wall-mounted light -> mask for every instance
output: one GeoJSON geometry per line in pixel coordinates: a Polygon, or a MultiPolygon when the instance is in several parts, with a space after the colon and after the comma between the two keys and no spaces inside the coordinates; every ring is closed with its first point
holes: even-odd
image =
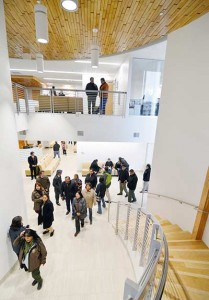
{"type": "Polygon", "coordinates": [[[48,24],[47,13],[47,9],[44,5],[40,4],[40,1],[36,4],[34,8],[35,16],[35,20],[36,36],[36,40],[40,43],[48,43],[49,40],[48,35],[48,24]]]}
{"type": "Polygon", "coordinates": [[[41,53],[37,53],[36,55],[36,59],[37,71],[39,73],[43,73],[44,71],[44,64],[43,55],[41,53]]]}
{"type": "Polygon", "coordinates": [[[74,12],[74,11],[78,10],[78,0],[61,0],[61,5],[63,9],[67,11],[74,12]]]}

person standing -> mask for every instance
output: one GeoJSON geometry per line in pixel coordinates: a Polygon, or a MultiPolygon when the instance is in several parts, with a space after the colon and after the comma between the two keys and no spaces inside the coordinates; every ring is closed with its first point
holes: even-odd
{"type": "Polygon", "coordinates": [[[48,176],[46,176],[44,171],[42,171],[44,170],[40,171],[39,175],[36,179],[37,184],[38,183],[44,188],[45,192],[47,192],[48,194],[50,186],[50,181],[48,176]]]}
{"type": "Polygon", "coordinates": [[[28,226],[23,226],[22,218],[21,216],[17,216],[13,218],[12,221],[9,231],[9,237],[10,237],[13,250],[17,255],[18,257],[19,255],[20,249],[20,245],[14,246],[13,243],[20,234],[21,232],[25,231],[28,226]]]}
{"type": "Polygon", "coordinates": [[[78,174],[75,174],[74,177],[74,179],[72,180],[75,184],[77,188],[77,191],[81,191],[82,189],[82,180],[80,179],[79,178],[78,174]]]}
{"type": "Polygon", "coordinates": [[[123,165],[122,164],[122,168],[119,174],[120,191],[121,192],[116,195],[121,195],[123,194],[123,190],[124,190],[126,194],[125,197],[128,197],[128,192],[126,186],[126,185],[129,175],[127,168],[123,165]]]}
{"type": "Polygon", "coordinates": [[[54,191],[55,193],[56,204],[59,206],[61,205],[59,201],[59,196],[60,198],[61,193],[62,177],[61,179],[62,170],[57,170],[56,174],[53,180],[54,191]]]}
{"type": "Polygon", "coordinates": [[[119,161],[121,164],[122,165],[126,167],[128,171],[129,167],[129,164],[128,163],[124,158],[120,157],[119,156],[119,161]]]}
{"type": "Polygon", "coordinates": [[[66,141],[62,141],[61,143],[62,147],[63,155],[67,155],[66,148],[67,150],[67,146],[65,142],[66,141]]]}
{"type": "Polygon", "coordinates": [[[75,237],[79,234],[80,230],[80,224],[82,228],[83,226],[84,228],[84,220],[86,217],[87,213],[86,202],[82,195],[81,191],[78,191],[75,196],[74,200],[73,201],[73,209],[75,212],[75,223],[76,231],[74,235],[75,237]]]}
{"type": "Polygon", "coordinates": [[[31,152],[29,157],[28,158],[29,167],[31,172],[31,180],[33,180],[33,178],[36,178],[36,170],[38,162],[37,156],[35,156],[34,152],[31,152]]]}
{"type": "Polygon", "coordinates": [[[143,175],[143,186],[142,191],[139,192],[141,193],[148,192],[149,183],[150,179],[151,170],[151,166],[152,165],[148,164],[147,163],[146,168],[143,175]]]}
{"type": "Polygon", "coordinates": [[[108,172],[111,174],[112,173],[113,163],[109,157],[105,164],[105,167],[108,167],[108,172]]]}
{"type": "Polygon", "coordinates": [[[77,187],[73,181],[72,182],[69,176],[66,176],[65,179],[66,180],[62,182],[61,189],[61,199],[64,200],[65,198],[66,202],[66,206],[67,210],[66,214],[67,216],[70,212],[71,211],[70,204],[71,202],[72,208],[72,217],[74,217],[73,204],[73,200],[77,191],[77,187]]]}
{"type": "Polygon", "coordinates": [[[96,84],[94,82],[94,78],[92,77],[91,76],[90,81],[86,86],[86,92],[88,104],[88,114],[91,114],[91,104],[92,106],[92,114],[96,113],[95,112],[96,96],[97,98],[98,92],[98,88],[96,84]]]}
{"type": "Polygon", "coordinates": [[[105,114],[106,105],[108,98],[108,94],[109,86],[106,82],[104,78],[101,78],[100,95],[100,114],[105,114]]]}
{"type": "Polygon", "coordinates": [[[94,171],[96,175],[100,170],[101,169],[98,164],[98,159],[96,159],[94,160],[93,161],[90,166],[90,169],[94,171]]]}
{"type": "Polygon", "coordinates": [[[57,154],[58,158],[60,158],[60,146],[57,142],[56,140],[55,143],[53,147],[54,154],[54,158],[55,158],[57,154]]]}
{"type": "Polygon", "coordinates": [[[99,182],[99,183],[96,188],[96,192],[95,192],[97,197],[98,209],[97,213],[100,214],[102,214],[101,201],[104,209],[106,207],[104,199],[105,194],[106,190],[106,186],[104,181],[104,177],[100,177],[99,182]]]}
{"type": "Polygon", "coordinates": [[[82,194],[86,202],[86,205],[89,211],[89,216],[90,224],[92,224],[92,209],[93,205],[96,205],[96,197],[95,192],[92,188],[91,184],[89,183],[87,183],[85,187],[86,188],[82,190],[82,194]]]}
{"type": "Polygon", "coordinates": [[[53,96],[57,96],[56,90],[54,85],[53,87],[52,85],[51,95],[53,96]]]}
{"type": "Polygon", "coordinates": [[[87,173],[85,180],[85,183],[90,183],[92,188],[95,189],[97,184],[97,176],[93,170],[91,168],[88,175],[87,173]]]}
{"type": "Polygon", "coordinates": [[[34,230],[30,229],[26,229],[26,230],[20,233],[20,234],[13,243],[15,247],[20,247],[19,258],[20,268],[24,269],[27,272],[31,272],[32,274],[33,279],[32,286],[34,286],[38,283],[37,289],[39,290],[42,288],[43,280],[40,274],[40,267],[41,265],[45,265],[46,261],[47,252],[45,246],[40,238],[34,230]]]}
{"type": "Polygon", "coordinates": [[[133,169],[132,169],[129,171],[130,175],[128,179],[128,183],[127,187],[129,188],[128,197],[128,202],[135,202],[137,201],[135,196],[135,192],[138,180],[138,178],[133,169]]]}
{"type": "Polygon", "coordinates": [[[54,234],[54,230],[52,226],[52,224],[54,220],[54,216],[53,211],[54,213],[54,208],[53,204],[49,199],[49,198],[48,194],[44,194],[43,197],[43,203],[41,207],[41,209],[39,215],[38,225],[43,224],[43,230],[44,228],[43,234],[50,233],[50,237],[52,237],[54,234]]]}
{"type": "Polygon", "coordinates": [[[112,176],[109,172],[109,169],[106,165],[104,172],[103,171],[104,182],[106,186],[106,195],[108,199],[109,200],[105,202],[110,203],[111,203],[111,199],[109,189],[111,185],[112,176]]]}
{"type": "Polygon", "coordinates": [[[40,212],[43,201],[43,195],[44,191],[43,188],[40,183],[36,182],[34,189],[33,193],[32,191],[32,197],[31,195],[32,200],[34,203],[34,208],[33,208],[35,212],[39,214],[40,212]]]}

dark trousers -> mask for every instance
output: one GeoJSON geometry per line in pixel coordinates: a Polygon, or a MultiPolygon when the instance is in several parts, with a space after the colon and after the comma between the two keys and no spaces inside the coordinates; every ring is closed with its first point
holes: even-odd
{"type": "Polygon", "coordinates": [[[36,171],[36,167],[30,167],[31,175],[32,180],[34,176],[34,178],[36,178],[36,174],[37,176],[36,171]]]}
{"type": "Polygon", "coordinates": [[[42,280],[40,273],[40,271],[38,267],[37,270],[36,268],[33,272],[32,270],[32,276],[34,279],[35,280],[38,282],[41,282],[42,280]]]}
{"type": "Polygon", "coordinates": [[[128,197],[128,202],[133,202],[131,201],[136,202],[135,191],[136,190],[130,190],[129,188],[128,197]]]}
{"type": "Polygon", "coordinates": [[[89,219],[91,223],[92,221],[92,208],[88,208],[89,212],[89,219]]]}
{"type": "Polygon", "coordinates": [[[55,191],[55,196],[56,202],[58,205],[59,201],[60,191],[56,190],[55,191]]]}
{"type": "Polygon", "coordinates": [[[70,212],[71,211],[71,207],[72,207],[72,215],[74,216],[73,200],[73,198],[71,199],[72,198],[66,198],[66,207],[68,212],[70,212]]]}
{"type": "Polygon", "coordinates": [[[82,228],[83,226],[84,228],[84,219],[80,219],[79,217],[76,217],[75,221],[76,231],[77,233],[80,232],[80,223],[82,228]]]}
{"type": "Polygon", "coordinates": [[[88,114],[91,114],[91,103],[92,105],[92,114],[96,113],[95,112],[96,97],[92,96],[94,97],[90,96],[88,96],[88,114]]]}
{"type": "Polygon", "coordinates": [[[64,155],[68,154],[66,153],[66,149],[63,149],[63,155],[64,155]]]}

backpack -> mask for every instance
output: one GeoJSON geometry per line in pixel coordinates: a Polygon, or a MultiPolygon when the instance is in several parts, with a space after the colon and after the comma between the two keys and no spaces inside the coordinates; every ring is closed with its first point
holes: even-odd
{"type": "Polygon", "coordinates": [[[108,188],[109,188],[111,184],[112,176],[111,174],[105,172],[103,175],[104,181],[107,189],[108,188]]]}

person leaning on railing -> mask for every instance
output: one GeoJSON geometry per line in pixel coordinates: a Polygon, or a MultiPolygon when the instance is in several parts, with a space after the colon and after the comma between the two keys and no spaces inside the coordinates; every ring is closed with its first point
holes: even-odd
{"type": "Polygon", "coordinates": [[[104,78],[101,78],[100,94],[100,114],[105,114],[106,105],[108,98],[108,93],[107,91],[109,90],[109,86],[106,82],[104,78]]]}
{"type": "Polygon", "coordinates": [[[92,106],[92,114],[96,113],[95,112],[96,96],[97,98],[98,92],[98,88],[96,84],[94,82],[94,78],[92,77],[91,76],[90,81],[86,86],[86,92],[88,103],[88,114],[91,114],[91,104],[92,106]],[[95,90],[95,92],[91,92],[93,91],[95,90]]]}

